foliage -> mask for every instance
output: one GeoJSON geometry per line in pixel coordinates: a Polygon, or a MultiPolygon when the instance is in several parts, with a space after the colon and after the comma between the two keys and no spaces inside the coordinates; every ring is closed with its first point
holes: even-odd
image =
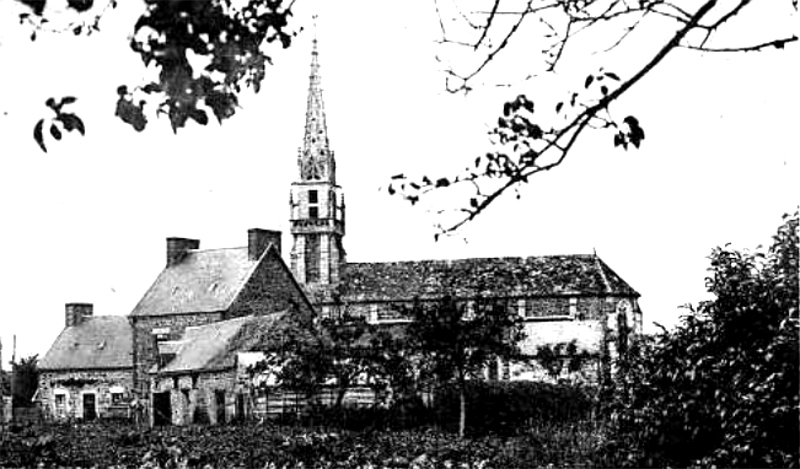
{"type": "MultiPolygon", "coordinates": [[[[69,132],[76,130],[82,135],[85,135],[85,128],[82,120],[75,114],[62,111],[63,106],[76,102],[76,98],[71,96],[65,96],[57,103],[52,97],[46,101],[46,105],[55,113],[55,117],[47,120],[50,135],[56,140],[61,140],[62,136],[62,130],[69,132]]],[[[43,151],[47,152],[46,146],[44,142],[44,133],[45,119],[40,119],[34,127],[34,139],[43,151]]]]}
{"type": "MultiPolygon", "coordinates": [[[[588,386],[581,386],[563,383],[555,384],[539,382],[489,381],[468,381],[467,386],[467,415],[466,430],[469,435],[496,435],[507,436],[524,434],[538,425],[573,424],[589,419],[594,408],[596,390],[588,386]]],[[[445,428],[456,428],[459,420],[459,390],[454,386],[449,386],[437,391],[434,407],[437,423],[445,428]]]]}
{"type": "Polygon", "coordinates": [[[23,358],[16,362],[12,362],[12,371],[13,407],[29,407],[33,406],[32,399],[38,387],[39,372],[38,365],[38,354],[32,356],[23,358]]]}
{"type": "Polygon", "coordinates": [[[635,344],[619,366],[625,377],[619,385],[613,407],[616,437],[610,451],[615,453],[627,447],[628,464],[653,466],[800,467],[800,451],[797,444],[800,439],[800,353],[798,319],[798,217],[796,213],[784,221],[767,252],[740,252],[727,247],[714,249],[706,285],[715,298],[692,309],[675,331],[662,333],[651,341],[635,344]]]}
{"type": "Polygon", "coordinates": [[[537,347],[536,360],[547,372],[552,379],[556,379],[560,377],[564,371],[571,373],[580,372],[583,368],[584,364],[590,358],[590,354],[586,351],[579,351],[575,340],[568,343],[562,342],[550,345],[541,345],[537,347]]]}
{"type": "MultiPolygon", "coordinates": [[[[564,61],[583,68],[576,80],[559,75],[559,82],[581,82],[562,96],[555,96],[550,87],[539,87],[542,95],[522,94],[503,104],[502,111],[489,135],[494,150],[482,155],[465,155],[469,165],[463,170],[441,175],[410,177],[400,174],[392,178],[387,191],[415,204],[431,193],[449,191],[459,200],[452,209],[453,217],[443,220],[436,235],[451,233],[483,212],[504,194],[513,191],[520,197],[519,189],[533,178],[562,164],[587,128],[605,132],[614,147],[639,148],[645,138],[644,127],[638,118],[628,112],[614,108],[619,99],[651,72],[665,63],[664,59],[679,48],[708,53],[731,53],[783,48],[799,39],[795,31],[773,28],[766,37],[753,34],[766,19],[797,12],[797,0],[771,1],[768,11],[759,13],[751,0],[718,1],[710,0],[678,3],[665,0],[631,2],[615,0],[527,0],[520,2],[508,0],[486,0],[468,9],[434,0],[439,19],[442,52],[437,58],[445,65],[448,91],[468,93],[494,67],[511,66],[528,79],[560,74],[564,61]],[[637,63],[637,57],[623,57],[624,62],[633,64],[629,73],[619,73],[603,68],[587,70],[581,63],[590,55],[612,62],[615,53],[632,45],[648,54],[637,63]],[[645,44],[652,39],[658,46],[648,51],[645,44]],[[454,61],[465,52],[470,60],[454,61]],[[724,46],[732,38],[737,38],[735,46],[724,46]],[[500,57],[507,54],[505,65],[500,57]]],[[[489,84],[511,86],[505,71],[502,84],[487,80],[489,84]]],[[[442,197],[450,205],[451,197],[442,197]]]]}
{"type": "Polygon", "coordinates": [[[301,313],[299,308],[295,308],[269,329],[268,334],[260,348],[265,354],[265,358],[250,367],[249,371],[252,376],[266,373],[275,378],[275,384],[305,393],[306,396],[311,396],[318,392],[328,376],[329,370],[328,359],[322,338],[318,333],[318,325],[311,314],[301,313]]]}
{"type": "Polygon", "coordinates": [[[343,431],[334,432],[302,427],[276,427],[269,425],[171,427],[142,431],[132,427],[96,422],[82,425],[58,425],[25,429],[21,433],[7,435],[0,449],[0,467],[78,467],[159,468],[176,467],[197,468],[252,467],[282,469],[304,468],[409,469],[434,469],[456,467],[465,469],[492,468],[584,467],[592,465],[594,454],[591,450],[602,437],[602,428],[588,422],[540,425],[520,436],[511,438],[485,437],[460,440],[448,434],[426,430],[354,433],[343,431]]]}
{"type": "MultiPolygon", "coordinates": [[[[147,126],[148,107],[157,115],[166,114],[174,131],[185,126],[189,118],[201,125],[207,125],[209,111],[221,122],[235,114],[239,94],[245,86],[258,92],[265,77],[267,64],[272,64],[272,57],[264,51],[264,45],[277,42],[283,48],[290,47],[293,34],[287,29],[291,10],[282,0],[250,0],[243,2],[228,0],[208,0],[180,1],[146,0],[146,8],[133,26],[130,44],[131,50],[140,56],[145,67],[153,66],[159,71],[158,80],[133,86],[119,85],[116,116],[140,132],[147,126]]],[[[103,6],[95,5],[92,0],[67,0],[66,10],[89,20],[71,24],[59,32],[71,31],[76,35],[98,32],[101,18],[108,10],[117,8],[117,0],[110,0],[103,6]]],[[[51,22],[48,18],[53,1],[43,0],[17,0],[31,9],[19,15],[21,23],[28,22],[35,28],[30,40],[36,40],[36,31],[43,31],[51,22]]],[[[58,141],[61,137],[56,121],[67,131],[78,130],[84,134],[84,124],[73,114],[61,114],[58,109],[50,104],[51,98],[47,103],[57,114],[50,127],[50,134],[58,141]]],[[[43,121],[38,121],[34,131],[36,143],[46,152],[42,136],[43,121]]]]}
{"type": "Polygon", "coordinates": [[[318,319],[295,314],[284,317],[277,329],[269,332],[276,337],[263,347],[266,358],[252,367],[250,372],[254,375],[265,372],[274,373],[276,384],[304,392],[309,397],[315,395],[324,385],[329,384],[336,388],[335,411],[341,411],[345,395],[348,389],[358,384],[369,384],[378,391],[391,387],[404,391],[408,386],[407,369],[408,365],[399,343],[389,334],[368,323],[365,318],[349,314],[345,308],[337,309],[338,314],[318,319]]]}
{"type": "Polygon", "coordinates": [[[461,411],[459,435],[463,436],[465,427],[465,406],[467,379],[478,375],[491,361],[516,359],[521,355],[517,343],[523,338],[522,321],[519,315],[500,304],[477,299],[471,312],[466,304],[458,304],[454,298],[448,296],[430,303],[415,301],[410,313],[412,320],[408,327],[408,339],[418,351],[421,358],[421,370],[423,379],[433,379],[440,384],[455,382],[460,392],[461,411]]]}

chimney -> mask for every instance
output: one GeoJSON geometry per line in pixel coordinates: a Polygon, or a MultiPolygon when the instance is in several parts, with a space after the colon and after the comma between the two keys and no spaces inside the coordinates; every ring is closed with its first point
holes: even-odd
{"type": "Polygon", "coordinates": [[[78,326],[84,322],[85,320],[93,315],[93,304],[89,303],[67,303],[65,306],[65,321],[66,327],[78,326]]]}
{"type": "Polygon", "coordinates": [[[167,267],[178,264],[183,258],[189,250],[199,249],[200,245],[200,241],[195,239],[181,238],[175,237],[167,238],[167,267]]]}
{"type": "Polygon", "coordinates": [[[270,244],[274,244],[279,254],[281,253],[281,231],[268,230],[257,228],[248,229],[248,256],[250,260],[258,260],[268,247],[270,244]]]}

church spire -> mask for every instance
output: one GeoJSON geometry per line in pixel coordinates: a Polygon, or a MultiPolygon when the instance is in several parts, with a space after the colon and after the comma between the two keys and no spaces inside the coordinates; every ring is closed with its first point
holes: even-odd
{"type": "Polygon", "coordinates": [[[328,139],[325,111],[323,103],[317,40],[315,25],[309,81],[305,128],[303,146],[299,153],[298,158],[301,180],[308,181],[326,181],[335,184],[335,163],[328,139]]]}
{"type": "Polygon", "coordinates": [[[339,282],[341,272],[345,264],[345,253],[342,241],[345,231],[345,209],[342,188],[336,184],[334,153],[329,146],[325,111],[323,103],[317,39],[315,35],[312,45],[310,73],[303,144],[298,153],[299,179],[292,183],[290,199],[291,229],[293,244],[291,255],[291,269],[297,281],[301,283],[312,298],[319,294],[324,296],[339,282]]]}

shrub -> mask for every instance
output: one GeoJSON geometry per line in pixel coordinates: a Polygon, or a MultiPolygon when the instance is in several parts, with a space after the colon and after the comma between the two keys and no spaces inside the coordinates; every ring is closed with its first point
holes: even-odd
{"type": "Polygon", "coordinates": [[[766,253],[749,253],[717,248],[712,254],[708,288],[715,298],[690,311],[675,331],[665,331],[649,343],[638,344],[633,353],[619,363],[624,379],[618,385],[611,410],[614,418],[613,438],[607,448],[607,453],[621,456],[617,463],[641,466],[799,467],[800,463],[800,394],[800,352],[798,318],[798,217],[796,213],[779,230],[772,248],[766,253]]]}
{"type": "MultiPolygon", "coordinates": [[[[517,434],[531,427],[555,422],[567,424],[584,420],[592,414],[594,388],[571,384],[556,384],[537,382],[472,381],[468,383],[467,396],[467,428],[471,435],[487,434],[508,435],[517,434]]],[[[435,404],[438,423],[446,428],[451,429],[457,424],[458,414],[458,391],[452,386],[440,390],[436,395],[435,404]]]]}

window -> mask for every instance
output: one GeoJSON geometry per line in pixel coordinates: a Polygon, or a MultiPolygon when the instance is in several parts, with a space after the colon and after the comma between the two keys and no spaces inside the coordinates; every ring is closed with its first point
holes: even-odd
{"type": "Polygon", "coordinates": [[[318,203],[318,191],[316,190],[309,190],[308,194],[309,198],[309,203],[314,204],[318,203]]]}
{"type": "Polygon", "coordinates": [[[571,317],[570,313],[571,309],[569,299],[565,297],[557,297],[553,298],[543,298],[527,299],[525,307],[525,319],[562,319],[571,317]]]}
{"type": "Polygon", "coordinates": [[[111,395],[111,404],[114,406],[118,406],[123,404],[123,398],[124,394],[121,392],[112,392],[111,395]]]}
{"type": "Polygon", "coordinates": [[[55,412],[57,416],[66,416],[66,393],[57,393],[54,397],[55,412]]]}
{"type": "Polygon", "coordinates": [[[318,217],[318,207],[312,206],[313,207],[309,207],[309,218],[313,219],[317,219],[318,217]]]}

